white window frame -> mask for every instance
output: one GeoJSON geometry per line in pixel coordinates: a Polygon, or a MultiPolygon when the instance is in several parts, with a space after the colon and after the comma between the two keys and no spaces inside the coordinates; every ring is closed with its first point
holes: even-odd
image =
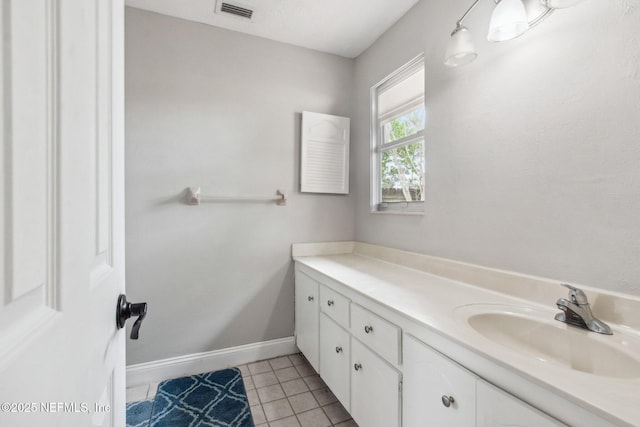
{"type": "MultiPolygon", "coordinates": [[[[371,180],[370,211],[374,213],[415,214],[420,215],[424,213],[424,201],[398,202],[382,202],[382,192],[380,162],[381,153],[388,150],[410,144],[420,140],[423,140],[423,151],[425,147],[425,138],[424,129],[414,134],[391,143],[384,144],[383,126],[394,118],[414,110],[421,105],[424,107],[425,97],[422,95],[407,102],[401,106],[387,113],[382,117],[378,117],[378,98],[380,94],[396,85],[421,69],[424,69],[425,63],[424,53],[422,53],[373,86],[370,91],[371,109],[370,129],[371,141],[371,180]]],[[[423,158],[426,164],[425,152],[423,152],[423,158]]]]}

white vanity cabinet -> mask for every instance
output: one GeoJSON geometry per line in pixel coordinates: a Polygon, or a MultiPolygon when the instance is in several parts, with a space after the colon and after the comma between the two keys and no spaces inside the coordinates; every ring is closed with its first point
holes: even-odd
{"type": "Polygon", "coordinates": [[[295,273],[295,323],[296,345],[305,356],[315,370],[319,371],[319,306],[319,284],[314,280],[305,274],[296,270],[295,273]]]}
{"type": "Polygon", "coordinates": [[[403,341],[404,368],[403,427],[445,426],[450,427],[559,427],[565,425],[479,378],[474,374],[410,335],[405,335],[403,341]]]}
{"type": "Polygon", "coordinates": [[[462,367],[416,339],[410,335],[405,334],[403,338],[404,379],[403,386],[403,427],[445,426],[450,427],[467,427],[475,425],[476,415],[476,376],[462,367]]]}
{"type": "Polygon", "coordinates": [[[324,313],[320,313],[320,318],[320,375],[347,411],[350,411],[350,369],[351,343],[349,333],[336,323],[324,313]]]}
{"type": "Polygon", "coordinates": [[[393,365],[399,362],[401,329],[366,309],[353,303],[347,297],[296,269],[295,286],[296,344],[344,407],[361,427],[400,427],[401,401],[401,373],[393,365]]]}
{"type": "Polygon", "coordinates": [[[565,425],[532,407],[524,402],[486,382],[482,380],[478,379],[476,388],[477,392],[477,408],[476,427],[501,427],[505,426],[514,427],[560,427],[565,425]]]}
{"type": "Polygon", "coordinates": [[[400,427],[401,389],[401,374],[352,336],[352,345],[351,349],[352,359],[351,382],[351,415],[358,425],[362,427],[400,427]]]}
{"type": "Polygon", "coordinates": [[[402,315],[385,309],[379,301],[372,301],[343,284],[310,269],[295,267],[295,300],[296,342],[298,347],[360,427],[506,427],[559,427],[564,425],[513,396],[486,382],[477,375],[425,343],[420,327],[402,315]]]}

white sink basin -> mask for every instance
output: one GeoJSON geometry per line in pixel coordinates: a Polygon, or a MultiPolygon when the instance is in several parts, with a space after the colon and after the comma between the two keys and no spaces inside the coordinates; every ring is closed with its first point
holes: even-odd
{"type": "Polygon", "coordinates": [[[602,335],[562,323],[553,319],[554,312],[525,307],[501,305],[477,304],[459,307],[456,311],[456,315],[476,332],[492,342],[525,356],[529,356],[543,362],[594,375],[625,379],[633,379],[640,378],[640,337],[615,330],[613,336],[602,335]]]}

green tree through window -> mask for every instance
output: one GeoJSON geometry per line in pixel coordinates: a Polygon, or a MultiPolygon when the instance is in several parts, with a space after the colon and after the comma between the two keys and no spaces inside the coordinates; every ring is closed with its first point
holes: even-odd
{"type": "Polygon", "coordinates": [[[425,184],[424,173],[424,147],[423,140],[412,141],[404,145],[384,151],[384,144],[389,144],[412,136],[424,129],[424,121],[425,115],[424,108],[421,107],[406,114],[391,120],[383,126],[384,138],[380,160],[381,160],[380,174],[381,172],[382,202],[413,201],[423,201],[425,184]]]}

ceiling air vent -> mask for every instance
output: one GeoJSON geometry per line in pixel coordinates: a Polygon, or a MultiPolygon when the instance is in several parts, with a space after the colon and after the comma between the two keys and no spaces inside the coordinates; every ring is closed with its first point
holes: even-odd
{"type": "Polygon", "coordinates": [[[221,2],[219,8],[219,12],[235,15],[235,16],[251,20],[253,15],[253,10],[233,4],[225,2],[221,2]]]}

